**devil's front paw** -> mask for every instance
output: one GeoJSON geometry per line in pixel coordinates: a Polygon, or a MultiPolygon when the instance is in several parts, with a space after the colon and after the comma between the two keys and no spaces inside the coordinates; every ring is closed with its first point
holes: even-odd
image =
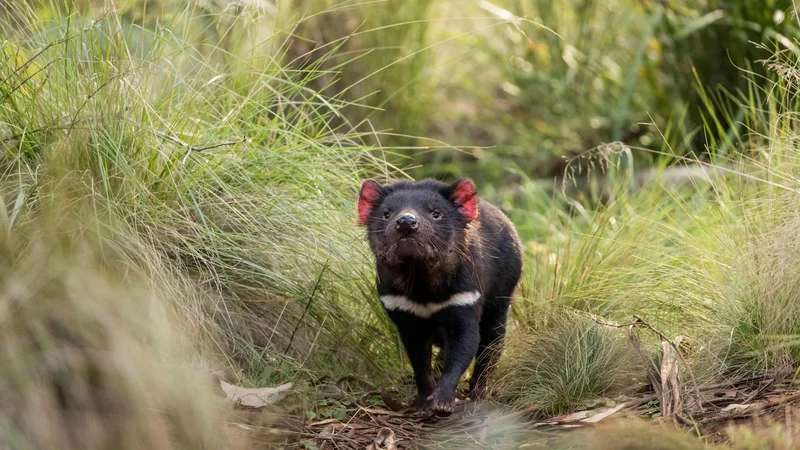
{"type": "Polygon", "coordinates": [[[428,409],[438,416],[447,416],[453,413],[454,409],[455,398],[454,391],[448,394],[436,390],[427,398],[428,404],[428,409]]]}

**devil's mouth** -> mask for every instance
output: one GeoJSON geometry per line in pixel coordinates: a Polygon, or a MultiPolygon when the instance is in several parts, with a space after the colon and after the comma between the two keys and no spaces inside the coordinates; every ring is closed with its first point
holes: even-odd
{"type": "Polygon", "coordinates": [[[419,252],[421,248],[427,247],[423,240],[416,237],[410,236],[401,237],[396,240],[394,246],[394,251],[400,253],[419,252]]]}
{"type": "Polygon", "coordinates": [[[425,256],[425,246],[419,239],[409,236],[398,238],[389,249],[390,252],[400,257],[413,259],[425,256]]]}
{"type": "Polygon", "coordinates": [[[431,249],[425,242],[417,237],[407,236],[402,237],[398,237],[389,245],[384,248],[379,257],[384,263],[392,266],[408,264],[417,261],[429,261],[433,256],[431,249]]]}
{"type": "Polygon", "coordinates": [[[394,250],[402,252],[403,250],[408,248],[408,246],[412,246],[416,247],[422,245],[417,239],[409,237],[405,237],[397,240],[394,246],[394,250]]]}

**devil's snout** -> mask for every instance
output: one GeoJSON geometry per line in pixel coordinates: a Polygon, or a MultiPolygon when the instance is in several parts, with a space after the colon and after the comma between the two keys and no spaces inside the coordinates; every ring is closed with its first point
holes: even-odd
{"type": "Polygon", "coordinates": [[[418,229],[418,223],[416,218],[413,214],[409,213],[402,213],[396,220],[395,229],[399,232],[406,234],[412,233],[418,229]]]}

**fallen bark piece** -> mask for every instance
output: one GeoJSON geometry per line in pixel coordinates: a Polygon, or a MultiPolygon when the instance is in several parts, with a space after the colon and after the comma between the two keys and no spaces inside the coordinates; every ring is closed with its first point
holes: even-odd
{"type": "Polygon", "coordinates": [[[553,425],[561,423],[567,423],[574,422],[585,419],[589,416],[592,410],[582,410],[568,415],[555,417],[550,419],[545,422],[548,424],[553,425]]]}
{"type": "Polygon", "coordinates": [[[590,423],[595,423],[600,421],[612,415],[626,407],[629,404],[625,403],[622,403],[612,408],[608,408],[603,410],[592,416],[585,419],[581,420],[581,422],[590,423]]]}
{"type": "Polygon", "coordinates": [[[683,408],[683,402],[679,379],[679,374],[676,356],[677,352],[668,341],[662,341],[662,359],[660,371],[661,383],[661,393],[660,406],[662,418],[672,421],[676,421],[676,416],[682,412],[683,408]]]}
{"type": "Polygon", "coordinates": [[[282,400],[293,386],[293,383],[287,383],[276,387],[256,388],[245,388],[228,383],[221,379],[219,381],[221,388],[225,394],[226,398],[238,406],[257,409],[272,405],[282,400]]]}
{"type": "Polygon", "coordinates": [[[569,424],[574,422],[595,423],[600,421],[610,416],[631,405],[640,403],[639,399],[633,401],[621,403],[613,407],[584,410],[566,415],[556,417],[546,420],[544,424],[549,425],[569,424]]]}

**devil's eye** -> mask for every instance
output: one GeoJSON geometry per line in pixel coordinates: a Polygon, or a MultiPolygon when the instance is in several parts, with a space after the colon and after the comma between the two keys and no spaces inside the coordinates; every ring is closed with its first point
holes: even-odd
{"type": "Polygon", "coordinates": [[[438,220],[442,218],[443,217],[442,213],[437,210],[433,210],[435,211],[432,211],[431,216],[434,220],[438,220]]]}
{"type": "Polygon", "coordinates": [[[388,220],[390,218],[390,214],[387,210],[385,213],[384,211],[383,218],[388,220]]]}

